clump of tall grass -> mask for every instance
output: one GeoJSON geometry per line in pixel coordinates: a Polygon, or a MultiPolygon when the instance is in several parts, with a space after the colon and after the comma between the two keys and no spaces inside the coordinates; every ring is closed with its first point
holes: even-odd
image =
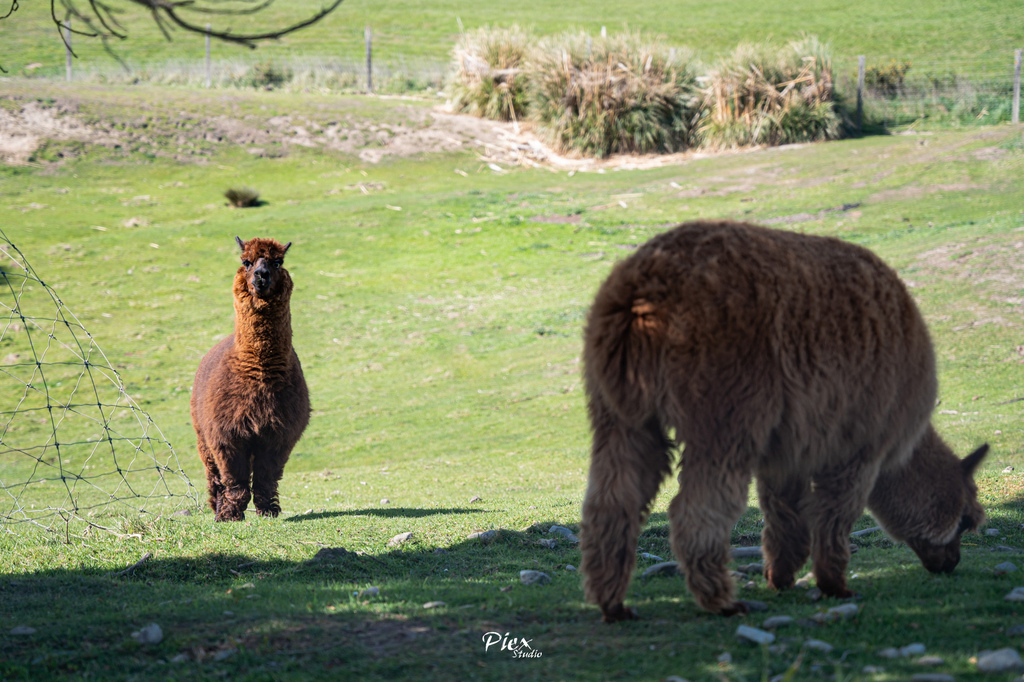
{"type": "Polygon", "coordinates": [[[259,199],[260,194],[257,190],[247,187],[242,187],[238,188],[232,187],[225,191],[224,195],[228,200],[231,206],[237,208],[243,208],[259,206],[261,202],[259,199]]]}
{"type": "Polygon", "coordinates": [[[614,153],[674,152],[687,148],[692,142],[694,127],[700,116],[700,98],[697,83],[697,62],[691,51],[666,48],[660,41],[634,33],[599,39],[581,33],[564,35],[541,41],[531,68],[531,115],[546,131],[552,143],[561,150],[602,157],[614,153]]]}
{"type": "Polygon", "coordinates": [[[710,72],[704,103],[706,114],[700,125],[699,135],[703,146],[723,148],[762,144],[773,145],[839,138],[842,132],[842,119],[836,105],[830,48],[814,37],[807,37],[780,47],[771,44],[743,45],[710,72]]]}
{"type": "Polygon", "coordinates": [[[526,111],[526,87],[527,77],[524,70],[528,56],[534,45],[532,34],[516,25],[507,28],[491,29],[485,27],[463,34],[454,49],[452,74],[450,78],[450,105],[456,110],[487,118],[506,121],[523,119],[526,111]]]}

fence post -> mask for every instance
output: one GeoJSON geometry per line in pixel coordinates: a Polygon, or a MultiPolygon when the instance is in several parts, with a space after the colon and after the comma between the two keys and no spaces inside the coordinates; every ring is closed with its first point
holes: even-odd
{"type": "Polygon", "coordinates": [[[607,36],[606,26],[602,26],[601,29],[601,36],[602,38],[606,38],[607,36]]]}
{"type": "Polygon", "coordinates": [[[371,94],[373,90],[372,81],[372,29],[367,25],[364,32],[366,55],[367,81],[367,92],[371,94]]]}
{"type": "Polygon", "coordinates": [[[856,119],[858,131],[862,129],[863,121],[863,93],[865,81],[865,55],[859,55],[858,60],[857,102],[856,111],[856,119]]]}
{"type": "Polygon", "coordinates": [[[1021,81],[1022,53],[1022,49],[1016,49],[1014,60],[1014,82],[1013,91],[1012,114],[1012,122],[1015,124],[1019,123],[1020,105],[1020,87],[1021,81]]]}
{"type": "Polygon", "coordinates": [[[206,88],[210,88],[212,84],[211,61],[211,38],[210,34],[211,28],[211,24],[206,24],[205,45],[206,88]]]}
{"type": "Polygon", "coordinates": [[[69,82],[72,80],[72,61],[71,40],[70,19],[66,19],[63,23],[66,54],[66,81],[69,82]]]}

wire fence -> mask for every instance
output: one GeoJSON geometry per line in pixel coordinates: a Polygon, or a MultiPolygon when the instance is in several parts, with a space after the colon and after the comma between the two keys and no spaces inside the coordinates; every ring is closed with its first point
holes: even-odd
{"type": "Polygon", "coordinates": [[[176,454],[153,419],[128,395],[120,376],[88,331],[30,265],[24,255],[0,229],[0,528],[10,533],[17,524],[28,523],[47,528],[76,519],[90,522],[105,511],[149,513],[198,504],[197,492],[180,465],[176,454]]]}

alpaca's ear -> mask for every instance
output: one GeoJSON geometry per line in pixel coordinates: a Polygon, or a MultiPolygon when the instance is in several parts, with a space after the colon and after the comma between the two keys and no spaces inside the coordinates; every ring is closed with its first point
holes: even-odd
{"type": "Polygon", "coordinates": [[[284,250],[285,255],[292,244],[292,242],[288,242],[285,246],[284,249],[284,250]]]}
{"type": "Polygon", "coordinates": [[[236,236],[235,238],[236,242],[241,250],[244,252],[245,248],[244,242],[239,238],[241,237],[236,236]]]}
{"type": "Polygon", "coordinates": [[[989,444],[984,444],[962,460],[961,461],[961,466],[966,476],[971,476],[986,456],[989,449],[989,444]]]}

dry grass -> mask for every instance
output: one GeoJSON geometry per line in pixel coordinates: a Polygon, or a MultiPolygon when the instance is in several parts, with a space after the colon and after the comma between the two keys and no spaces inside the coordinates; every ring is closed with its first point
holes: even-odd
{"type": "Polygon", "coordinates": [[[690,51],[669,48],[657,40],[634,34],[596,39],[581,33],[560,36],[542,41],[531,65],[531,112],[557,148],[600,157],[614,153],[635,152],[678,152],[691,144],[693,128],[700,117],[696,62],[690,51]]]}
{"type": "Polygon", "coordinates": [[[841,135],[841,120],[835,105],[831,56],[829,47],[813,37],[807,37],[780,48],[768,43],[741,46],[711,72],[704,103],[707,114],[700,127],[699,135],[703,146],[723,148],[762,144],[773,145],[807,141],[834,139],[841,135]]]}
{"type": "Polygon", "coordinates": [[[455,110],[496,120],[511,121],[522,119],[526,111],[526,77],[524,66],[535,40],[529,32],[515,25],[509,28],[497,29],[481,28],[461,36],[454,50],[454,69],[449,79],[451,96],[450,104],[455,110]]]}

